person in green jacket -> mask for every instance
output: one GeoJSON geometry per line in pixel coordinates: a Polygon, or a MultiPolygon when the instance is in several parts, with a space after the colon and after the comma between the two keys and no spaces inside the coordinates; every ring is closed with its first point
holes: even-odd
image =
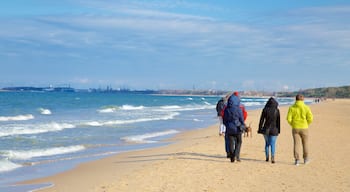
{"type": "Polygon", "coordinates": [[[308,137],[308,128],[311,123],[312,123],[313,119],[313,115],[309,107],[304,102],[304,96],[300,94],[299,94],[297,95],[296,96],[296,102],[291,106],[289,108],[287,116],[287,120],[290,125],[291,125],[294,144],[294,151],[295,165],[299,166],[300,162],[300,157],[299,148],[300,150],[302,144],[303,152],[304,165],[305,163],[306,165],[309,161],[308,137]]]}

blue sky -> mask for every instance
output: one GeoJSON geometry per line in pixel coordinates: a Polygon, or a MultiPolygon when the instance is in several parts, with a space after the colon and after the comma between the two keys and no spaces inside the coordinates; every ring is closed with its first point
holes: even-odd
{"type": "Polygon", "coordinates": [[[280,91],[332,86],[350,85],[350,2],[346,0],[282,0],[278,1],[266,0],[240,1],[234,0],[100,0],[13,0],[0,2],[0,87],[13,86],[59,86],[68,84],[76,88],[119,87],[135,89],[193,89],[240,90],[263,90],[280,91]]]}

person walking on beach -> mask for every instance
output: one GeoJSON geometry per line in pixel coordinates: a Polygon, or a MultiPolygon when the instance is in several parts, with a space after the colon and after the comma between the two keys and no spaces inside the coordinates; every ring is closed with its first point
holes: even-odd
{"type": "Polygon", "coordinates": [[[259,134],[263,134],[265,141],[265,155],[267,163],[269,160],[269,147],[271,150],[271,163],[275,163],[275,148],[277,137],[280,132],[280,112],[278,108],[278,103],[275,99],[271,97],[267,102],[261,113],[258,132],[259,134]]]}
{"type": "Polygon", "coordinates": [[[216,106],[217,116],[219,120],[219,134],[220,136],[224,134],[225,132],[225,127],[223,123],[222,112],[224,109],[226,105],[225,102],[225,98],[223,97],[218,100],[220,101],[218,101],[216,106]]]}
{"type": "Polygon", "coordinates": [[[287,120],[290,125],[291,125],[294,144],[294,151],[295,165],[299,166],[300,162],[300,155],[299,150],[302,146],[303,150],[303,154],[304,164],[307,164],[309,161],[308,136],[309,138],[308,132],[308,128],[311,123],[312,123],[313,119],[313,115],[309,107],[304,102],[304,96],[300,94],[296,95],[296,102],[291,106],[289,108],[287,116],[287,120]]]}
{"type": "Polygon", "coordinates": [[[240,104],[240,100],[237,96],[233,95],[228,99],[228,103],[227,106],[224,111],[223,121],[226,128],[225,136],[228,138],[229,144],[229,153],[231,162],[234,162],[236,159],[239,163],[240,161],[240,152],[242,141],[242,131],[240,128],[241,125],[244,125],[244,122],[243,113],[239,106],[240,104]]]}
{"type": "Polygon", "coordinates": [[[226,97],[222,97],[217,103],[216,108],[217,114],[219,121],[219,134],[220,136],[224,136],[225,141],[225,145],[226,157],[228,158],[230,157],[229,152],[229,147],[227,139],[225,134],[226,130],[226,128],[224,124],[223,123],[223,117],[224,111],[226,107],[227,103],[227,95],[226,97]]]}

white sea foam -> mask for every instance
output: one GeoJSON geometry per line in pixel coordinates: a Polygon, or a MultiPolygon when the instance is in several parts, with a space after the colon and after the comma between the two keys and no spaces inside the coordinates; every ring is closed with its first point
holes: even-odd
{"type": "Polygon", "coordinates": [[[212,105],[210,103],[205,101],[204,104],[208,105],[212,105]]]}
{"type": "Polygon", "coordinates": [[[8,160],[8,158],[2,158],[4,159],[0,159],[0,172],[5,172],[10,171],[16,169],[23,166],[20,165],[15,163],[14,163],[8,160]]]}
{"type": "Polygon", "coordinates": [[[159,108],[164,109],[181,109],[181,107],[177,105],[168,105],[166,106],[162,106],[159,108]]]}
{"type": "Polygon", "coordinates": [[[105,124],[95,121],[91,121],[93,122],[89,122],[85,123],[85,125],[99,127],[97,126],[102,126],[105,124]]]}
{"type": "Polygon", "coordinates": [[[125,105],[120,106],[122,107],[113,107],[115,106],[110,107],[106,107],[102,109],[99,109],[98,112],[101,113],[113,113],[117,111],[118,110],[140,110],[145,109],[145,107],[141,105],[141,106],[125,105]]]}
{"type": "Polygon", "coordinates": [[[123,110],[138,110],[146,108],[145,107],[141,105],[141,106],[126,105],[124,105],[120,108],[123,110]]]}
{"type": "Polygon", "coordinates": [[[116,111],[118,109],[115,107],[107,107],[109,108],[104,108],[97,111],[100,113],[112,113],[116,111]]]}
{"type": "Polygon", "coordinates": [[[51,115],[52,113],[49,109],[41,108],[38,109],[41,114],[44,115],[51,115]]]}
{"type": "Polygon", "coordinates": [[[26,135],[43,133],[60,131],[64,129],[71,128],[75,128],[76,126],[72,124],[65,123],[61,123],[51,122],[53,123],[41,124],[19,124],[3,126],[0,130],[0,137],[16,135],[26,135]]]}
{"type": "Polygon", "coordinates": [[[26,160],[31,159],[37,157],[43,157],[48,156],[59,155],[81,151],[85,149],[85,147],[81,145],[74,145],[76,146],[60,147],[51,148],[43,149],[23,150],[9,150],[1,151],[1,154],[9,159],[22,160],[26,160]]]}
{"type": "Polygon", "coordinates": [[[158,137],[163,136],[174,134],[178,133],[178,131],[174,130],[168,130],[166,131],[160,132],[148,133],[140,135],[137,135],[129,136],[121,138],[123,140],[127,142],[138,143],[154,143],[158,141],[149,140],[149,139],[158,137]]]}
{"type": "Polygon", "coordinates": [[[106,122],[107,125],[120,124],[126,124],[142,122],[152,121],[165,120],[173,119],[176,116],[180,114],[176,112],[175,112],[173,113],[172,113],[162,116],[157,117],[143,118],[128,120],[114,121],[110,121],[106,122]]]}
{"type": "Polygon", "coordinates": [[[242,103],[246,106],[261,106],[265,105],[265,103],[259,102],[244,102],[246,103],[242,103]]]}
{"type": "Polygon", "coordinates": [[[10,116],[0,116],[0,121],[24,121],[34,119],[34,116],[32,114],[28,114],[26,115],[10,116]]]}
{"type": "Polygon", "coordinates": [[[94,121],[84,123],[84,125],[91,126],[97,126],[95,127],[102,126],[109,126],[127,124],[137,123],[151,121],[167,120],[172,119],[180,113],[176,112],[172,112],[172,113],[165,115],[157,117],[143,118],[134,119],[124,120],[119,120],[101,121],[102,122],[94,121]]]}
{"type": "Polygon", "coordinates": [[[187,111],[191,111],[207,109],[214,109],[216,105],[214,105],[207,103],[209,104],[203,105],[190,105],[180,106],[176,105],[162,106],[157,109],[153,109],[156,111],[187,111]]]}

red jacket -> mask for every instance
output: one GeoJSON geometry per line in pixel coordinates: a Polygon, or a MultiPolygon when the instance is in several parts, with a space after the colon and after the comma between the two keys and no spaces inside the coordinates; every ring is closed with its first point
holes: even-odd
{"type": "Polygon", "coordinates": [[[246,110],[245,109],[244,105],[242,104],[241,103],[239,107],[241,108],[241,109],[243,113],[244,121],[246,120],[247,116],[248,115],[246,110]]]}

